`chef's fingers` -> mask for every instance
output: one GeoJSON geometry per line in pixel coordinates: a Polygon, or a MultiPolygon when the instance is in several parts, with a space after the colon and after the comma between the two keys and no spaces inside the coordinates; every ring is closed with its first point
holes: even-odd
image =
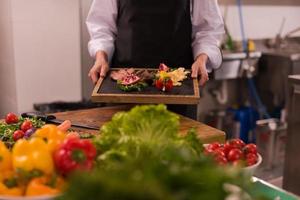
{"type": "Polygon", "coordinates": [[[191,77],[193,78],[197,78],[199,73],[199,69],[197,65],[194,63],[192,66],[192,73],[191,77]]]}
{"type": "Polygon", "coordinates": [[[101,66],[97,64],[95,64],[91,69],[89,72],[88,76],[90,77],[94,85],[95,84],[96,84],[99,78],[99,74],[100,68],[101,66]]]}
{"type": "Polygon", "coordinates": [[[98,80],[98,72],[96,71],[92,71],[92,69],[89,73],[89,77],[90,77],[94,85],[95,84],[96,84],[98,80]]]}
{"type": "Polygon", "coordinates": [[[200,74],[200,79],[199,84],[200,86],[204,86],[209,79],[208,73],[206,69],[204,68],[203,68],[199,70],[200,74]]]}
{"type": "Polygon", "coordinates": [[[105,77],[109,69],[109,67],[107,63],[103,63],[100,70],[100,77],[105,77]]]}

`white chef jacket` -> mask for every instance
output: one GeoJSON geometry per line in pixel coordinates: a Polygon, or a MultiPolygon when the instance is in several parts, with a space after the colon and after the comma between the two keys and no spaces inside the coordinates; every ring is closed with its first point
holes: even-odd
{"type": "MultiPolygon", "coordinates": [[[[207,65],[207,69],[209,72],[213,69],[217,68],[221,65],[222,59],[221,53],[219,47],[220,41],[224,33],[224,24],[217,0],[191,0],[191,10],[192,32],[192,46],[194,58],[203,53],[207,54],[209,59],[207,65]]],[[[117,33],[117,28],[116,23],[118,11],[117,6],[117,0],[93,0],[86,22],[89,33],[91,38],[88,44],[89,53],[93,57],[95,57],[97,51],[102,50],[108,55],[109,61],[111,61],[115,48],[114,43],[117,33]]]]}

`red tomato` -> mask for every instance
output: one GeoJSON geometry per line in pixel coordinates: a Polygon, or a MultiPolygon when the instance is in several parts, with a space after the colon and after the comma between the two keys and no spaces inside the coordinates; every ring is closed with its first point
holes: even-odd
{"type": "Polygon", "coordinates": [[[171,79],[157,79],[155,82],[155,84],[156,88],[162,91],[170,91],[173,87],[173,83],[171,79]]]}
{"type": "Polygon", "coordinates": [[[226,156],[223,150],[221,149],[217,149],[215,150],[214,150],[212,154],[215,156],[219,156],[226,157],[226,156]]]}
{"type": "Polygon", "coordinates": [[[165,81],[165,91],[170,91],[173,87],[173,83],[171,79],[169,79],[165,81]]]}
{"type": "Polygon", "coordinates": [[[21,130],[16,130],[13,134],[13,140],[16,141],[24,137],[25,133],[21,130]]]}
{"type": "Polygon", "coordinates": [[[225,143],[223,147],[224,148],[224,152],[226,155],[227,156],[229,152],[232,148],[232,147],[229,143],[225,143]]]}
{"type": "Polygon", "coordinates": [[[228,161],[232,161],[231,162],[242,159],[243,157],[243,153],[240,149],[235,148],[231,150],[230,150],[227,156],[228,161]]]}
{"type": "Polygon", "coordinates": [[[207,155],[213,155],[214,150],[211,149],[206,147],[205,149],[204,147],[204,154],[207,155]]]}
{"type": "Polygon", "coordinates": [[[258,160],[258,156],[257,155],[253,153],[250,153],[246,155],[246,160],[247,166],[250,166],[256,164],[258,160]]]}
{"type": "Polygon", "coordinates": [[[251,166],[256,164],[258,162],[256,160],[250,159],[246,159],[247,166],[251,166]]]}
{"type": "Polygon", "coordinates": [[[228,161],[225,156],[216,156],[214,160],[220,165],[225,165],[229,162],[228,161]]]}
{"type": "Polygon", "coordinates": [[[227,142],[229,144],[234,148],[242,149],[245,145],[245,143],[240,139],[232,139],[227,142]]]}
{"type": "Polygon", "coordinates": [[[257,146],[254,144],[248,144],[243,148],[245,149],[243,149],[245,154],[254,153],[252,154],[257,154],[257,146]]]}
{"type": "Polygon", "coordinates": [[[159,79],[155,81],[155,85],[157,89],[162,90],[164,86],[163,81],[160,79],[159,79]]]}
{"type": "Polygon", "coordinates": [[[215,143],[208,144],[207,148],[214,150],[215,150],[221,147],[221,144],[217,142],[213,142],[215,143]]]}
{"type": "Polygon", "coordinates": [[[23,122],[20,128],[21,128],[22,131],[25,132],[33,127],[32,122],[28,120],[27,120],[23,122]]]}
{"type": "Polygon", "coordinates": [[[19,122],[18,121],[18,116],[13,113],[8,113],[5,118],[5,122],[8,124],[11,124],[19,122]]]}

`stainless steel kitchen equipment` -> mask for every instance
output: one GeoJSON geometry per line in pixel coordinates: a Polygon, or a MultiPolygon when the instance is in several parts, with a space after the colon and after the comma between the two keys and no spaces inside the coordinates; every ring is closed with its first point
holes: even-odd
{"type": "Polygon", "coordinates": [[[288,116],[288,126],[287,137],[286,154],[284,167],[283,188],[296,194],[300,196],[300,148],[299,150],[300,144],[300,75],[295,75],[293,76],[289,76],[289,93],[288,116]]]}
{"type": "Polygon", "coordinates": [[[266,119],[262,120],[258,120],[256,123],[257,127],[255,131],[256,135],[256,144],[258,148],[259,153],[261,154],[264,159],[263,160],[263,167],[267,169],[271,169],[276,166],[280,165],[282,166],[285,154],[286,127],[287,129],[286,123],[282,123],[277,119],[266,119]]]}

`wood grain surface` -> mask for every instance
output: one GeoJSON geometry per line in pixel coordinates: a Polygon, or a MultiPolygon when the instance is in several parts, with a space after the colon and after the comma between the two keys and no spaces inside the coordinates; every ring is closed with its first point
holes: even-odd
{"type": "MultiPolygon", "coordinates": [[[[75,123],[80,123],[88,125],[96,125],[100,127],[107,122],[111,120],[112,116],[117,112],[129,110],[133,106],[125,105],[118,105],[120,106],[98,108],[85,110],[73,111],[58,113],[53,114],[59,119],[70,120],[75,123]]],[[[207,143],[216,141],[223,142],[225,141],[225,134],[224,132],[201,123],[185,117],[180,116],[180,134],[186,134],[189,129],[193,127],[197,130],[199,138],[203,143],[207,143]]],[[[76,130],[96,134],[100,132],[96,130],[77,129],[73,128],[76,130]]]]}

